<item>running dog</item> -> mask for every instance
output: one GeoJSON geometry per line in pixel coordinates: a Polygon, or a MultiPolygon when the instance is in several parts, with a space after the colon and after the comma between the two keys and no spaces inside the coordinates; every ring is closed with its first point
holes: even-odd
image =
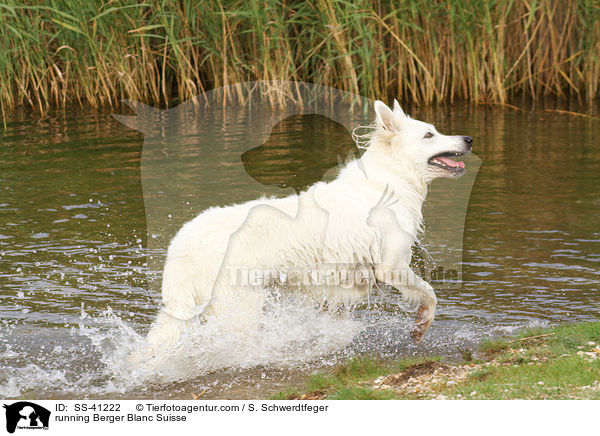
{"type": "Polygon", "coordinates": [[[320,290],[327,300],[356,302],[367,296],[376,281],[387,283],[401,291],[403,296],[417,303],[416,321],[410,333],[414,341],[419,343],[433,321],[437,300],[432,286],[410,270],[411,249],[422,229],[422,207],[430,182],[438,177],[457,178],[465,173],[465,163],[452,159],[470,153],[473,139],[467,136],[447,136],[439,133],[433,125],[410,118],[395,100],[393,110],[380,101],[374,103],[376,116],[375,125],[362,157],[345,165],[333,181],[317,183],[298,195],[281,198],[264,198],[231,206],[210,208],[185,224],[170,243],[162,283],[163,306],[146,339],[155,355],[162,346],[175,344],[191,320],[201,318],[204,323],[218,317],[233,332],[243,334],[255,327],[264,303],[263,289],[275,285],[313,293],[320,290]],[[313,272],[324,266],[334,265],[338,276],[342,269],[350,269],[364,278],[348,286],[337,283],[325,285],[296,280],[292,285],[289,278],[297,271],[313,272]],[[240,278],[240,271],[259,276],[259,280],[240,278]]]}

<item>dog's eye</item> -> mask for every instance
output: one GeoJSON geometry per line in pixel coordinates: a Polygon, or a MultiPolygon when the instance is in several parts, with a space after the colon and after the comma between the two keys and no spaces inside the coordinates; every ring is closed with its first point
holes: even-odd
{"type": "Polygon", "coordinates": [[[429,138],[433,137],[433,133],[429,132],[427,132],[424,136],[425,139],[429,139],[429,138]]]}

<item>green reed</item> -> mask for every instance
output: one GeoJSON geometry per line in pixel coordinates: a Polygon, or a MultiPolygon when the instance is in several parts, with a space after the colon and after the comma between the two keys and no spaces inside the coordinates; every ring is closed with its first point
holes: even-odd
{"type": "MultiPolygon", "coordinates": [[[[517,94],[535,98],[543,95],[574,96],[584,101],[596,98],[600,91],[600,2],[596,0],[464,0],[450,1],[428,0],[378,1],[356,0],[243,0],[147,0],[143,3],[132,0],[91,1],[79,0],[9,1],[0,2],[0,106],[4,116],[14,107],[26,105],[41,111],[70,104],[112,105],[125,98],[166,106],[223,85],[254,80],[287,80],[311,82],[335,87],[370,97],[397,98],[418,103],[463,99],[478,102],[504,103],[517,94]]],[[[234,92],[229,97],[233,99],[240,96],[234,92]]]]}

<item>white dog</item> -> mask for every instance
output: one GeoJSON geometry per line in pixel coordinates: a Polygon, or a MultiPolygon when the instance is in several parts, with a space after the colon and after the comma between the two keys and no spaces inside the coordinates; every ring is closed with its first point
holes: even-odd
{"type": "Polygon", "coordinates": [[[207,322],[216,317],[234,332],[242,332],[253,327],[260,316],[264,299],[262,290],[274,285],[321,293],[330,301],[353,301],[368,294],[375,279],[398,288],[404,295],[418,303],[416,323],[411,333],[414,341],[420,341],[434,318],[436,298],[433,288],[410,269],[411,251],[422,225],[422,207],[429,183],[437,177],[458,177],[465,173],[465,163],[449,159],[470,152],[472,139],[466,136],[446,136],[437,132],[434,126],[409,118],[394,100],[394,111],[378,100],[375,104],[376,125],[365,153],[359,160],[347,164],[331,183],[319,182],[300,194],[281,199],[265,198],[242,204],[208,209],[184,225],[170,244],[162,284],[163,308],[146,339],[155,354],[162,345],[174,345],[190,320],[200,317],[207,322]],[[316,283],[289,279],[297,272],[308,272],[309,276],[325,266],[333,269],[338,277],[347,269],[365,279],[350,283],[316,283]]]}

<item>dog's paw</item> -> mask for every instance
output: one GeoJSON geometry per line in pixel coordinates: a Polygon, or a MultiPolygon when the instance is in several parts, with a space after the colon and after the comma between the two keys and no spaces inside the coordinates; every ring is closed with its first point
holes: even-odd
{"type": "Polygon", "coordinates": [[[433,320],[433,310],[428,306],[424,305],[420,305],[417,310],[417,316],[413,327],[410,333],[412,339],[415,343],[419,343],[423,338],[425,334],[429,328],[433,320]]]}

